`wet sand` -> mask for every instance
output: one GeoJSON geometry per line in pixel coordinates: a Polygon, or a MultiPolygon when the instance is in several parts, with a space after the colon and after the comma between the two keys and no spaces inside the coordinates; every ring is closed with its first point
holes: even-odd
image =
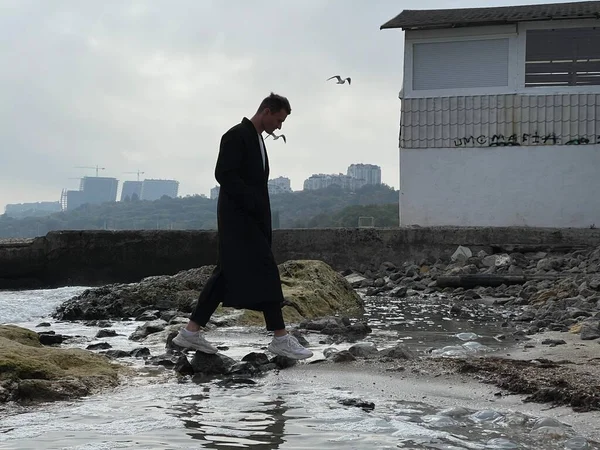
{"type": "MultiPolygon", "coordinates": [[[[600,441],[600,411],[575,412],[571,406],[558,406],[547,403],[525,402],[527,395],[513,394],[491,383],[484,382],[479,373],[459,373],[454,369],[457,358],[427,358],[414,361],[399,361],[391,363],[384,363],[365,360],[350,363],[332,364],[325,363],[301,364],[278,373],[278,377],[283,380],[289,379],[302,380],[308,384],[344,388],[352,391],[362,400],[375,402],[387,399],[421,402],[440,408],[460,406],[472,409],[510,410],[534,416],[552,417],[572,427],[573,431],[595,441],[600,441]]],[[[560,361],[567,354],[569,360],[577,364],[583,364],[593,352],[594,346],[600,348],[599,342],[588,342],[586,347],[578,348],[578,336],[572,344],[563,345],[558,347],[530,350],[522,355],[516,351],[510,356],[504,355],[509,363],[519,359],[529,359],[540,357],[560,361]]],[[[569,365],[575,380],[588,370],[582,365],[569,365]]],[[[543,378],[548,369],[539,369],[536,375],[543,378]]],[[[593,373],[599,373],[599,367],[596,363],[592,368],[593,373]]],[[[491,359],[487,356],[479,359],[483,361],[491,359]]],[[[540,335],[535,338],[542,340],[546,336],[540,335]]],[[[535,376],[529,375],[535,385],[535,376]]],[[[563,334],[558,333],[562,339],[567,340],[563,334]]],[[[492,357],[502,356],[498,354],[492,357]]]]}

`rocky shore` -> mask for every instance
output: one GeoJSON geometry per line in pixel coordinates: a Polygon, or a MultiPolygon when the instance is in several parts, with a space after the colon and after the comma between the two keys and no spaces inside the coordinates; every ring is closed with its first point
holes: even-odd
{"type": "MultiPolygon", "coordinates": [[[[394,376],[419,377],[459,376],[497,386],[497,397],[519,393],[527,401],[571,406],[575,411],[600,410],[600,345],[600,247],[568,252],[515,251],[510,253],[490,254],[480,251],[475,254],[467,247],[458,247],[451,258],[405,262],[401,266],[385,261],[377,271],[349,269],[339,273],[320,261],[289,261],[279,266],[286,299],[284,312],[295,334],[309,346],[321,345],[321,355],[309,363],[342,364],[381,368],[394,376]],[[436,297],[449,317],[464,318],[475,305],[491,305],[504,311],[502,325],[507,331],[495,338],[515,342],[510,352],[466,355],[418,352],[399,340],[381,348],[363,340],[373,330],[363,319],[364,302],[357,292],[364,296],[397,302],[436,297]]],[[[184,322],[213,267],[206,266],[169,276],[146,278],[139,283],[110,285],[89,290],[61,305],[53,315],[58,321],[82,320],[91,325],[104,327],[108,337],[113,321],[134,320],[141,323],[129,338],[139,344],[141,348],[126,352],[98,343],[88,349],[113,358],[131,357],[144,359],[145,364],[163,366],[184,377],[220,377],[223,383],[252,383],[252,378],[268,371],[289,367],[294,362],[280,358],[270,358],[262,351],[251,352],[237,361],[223,354],[207,355],[196,352],[183,352],[171,343],[174,333],[184,322]],[[143,350],[147,342],[164,342],[164,353],[154,356],[143,350]]],[[[208,329],[224,326],[262,324],[262,318],[253,313],[223,309],[214,318],[208,329]]]]}
{"type": "Polygon", "coordinates": [[[113,363],[108,357],[77,349],[61,349],[42,345],[39,334],[28,329],[7,325],[0,325],[0,402],[18,402],[22,404],[47,401],[64,400],[88,395],[118,384],[120,374],[126,371],[124,367],[113,363]]]}

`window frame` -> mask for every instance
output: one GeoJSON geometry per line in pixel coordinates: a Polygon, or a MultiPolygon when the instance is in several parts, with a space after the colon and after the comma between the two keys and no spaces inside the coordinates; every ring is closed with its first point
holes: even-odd
{"type": "Polygon", "coordinates": [[[571,28],[581,28],[600,27],[600,19],[581,19],[579,20],[569,20],[549,22],[548,21],[538,22],[526,22],[519,24],[517,37],[519,50],[518,73],[519,84],[517,93],[536,95],[566,94],[589,93],[600,93],[600,85],[570,86],[525,87],[526,61],[526,41],[527,31],[532,30],[562,29],[571,28]]]}
{"type": "Polygon", "coordinates": [[[511,25],[496,25],[467,27],[452,29],[430,30],[409,30],[405,32],[403,80],[401,98],[417,98],[463,96],[511,94],[538,95],[593,93],[600,93],[600,85],[568,86],[525,87],[526,36],[528,30],[571,28],[579,28],[600,27],[600,19],[580,19],[576,20],[565,20],[530,22],[523,22],[511,25]],[[508,86],[501,87],[413,90],[413,45],[419,43],[427,43],[468,40],[499,39],[497,38],[509,38],[509,69],[508,86]]]}

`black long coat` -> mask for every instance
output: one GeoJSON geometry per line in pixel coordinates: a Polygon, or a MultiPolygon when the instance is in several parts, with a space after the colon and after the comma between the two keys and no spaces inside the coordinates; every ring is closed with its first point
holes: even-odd
{"type": "Polygon", "coordinates": [[[234,126],[222,136],[215,172],[215,176],[220,185],[217,211],[219,259],[214,275],[217,287],[213,292],[204,294],[221,296],[223,306],[262,310],[265,303],[280,303],[284,301],[278,269],[271,250],[272,240],[271,210],[268,189],[269,164],[265,146],[265,164],[264,168],[259,142],[262,138],[250,120],[244,117],[242,122],[234,126]]]}

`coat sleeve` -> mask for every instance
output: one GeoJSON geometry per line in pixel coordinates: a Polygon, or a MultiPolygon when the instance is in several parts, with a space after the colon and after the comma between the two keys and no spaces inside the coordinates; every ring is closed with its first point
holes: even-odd
{"type": "Polygon", "coordinates": [[[215,170],[215,178],[219,182],[221,190],[225,192],[238,204],[248,212],[253,212],[255,208],[255,201],[253,192],[244,181],[241,176],[241,172],[243,161],[243,155],[244,143],[239,133],[232,131],[228,131],[221,139],[219,154],[215,170]]]}

